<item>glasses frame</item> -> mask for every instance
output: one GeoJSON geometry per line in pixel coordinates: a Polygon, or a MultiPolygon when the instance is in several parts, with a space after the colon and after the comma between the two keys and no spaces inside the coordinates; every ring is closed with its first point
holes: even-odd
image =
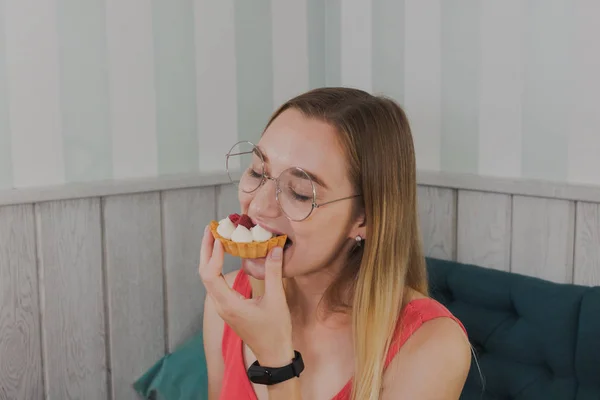
{"type": "MultiPolygon", "coordinates": [[[[232,183],[239,187],[239,180],[237,184],[229,168],[229,157],[255,153],[260,157],[262,173],[260,182],[254,190],[250,191],[241,190],[245,193],[251,194],[255,192],[269,180],[273,181],[275,184],[275,197],[278,205],[283,214],[290,220],[296,222],[301,222],[309,218],[315,210],[329,204],[361,196],[360,194],[348,196],[321,203],[316,203],[316,190],[315,183],[307,172],[303,169],[299,167],[291,167],[281,172],[277,177],[273,177],[265,172],[265,162],[262,154],[259,148],[253,143],[249,141],[239,141],[232,146],[226,156],[226,166],[228,177],[232,183]],[[304,175],[311,185],[312,191],[312,202],[310,211],[303,219],[295,219],[289,216],[282,207],[279,196],[282,191],[280,187],[280,179],[281,175],[290,170],[295,170],[304,175]],[[244,143],[249,144],[252,148],[252,150],[248,151],[233,153],[230,152],[237,146],[244,143]]],[[[243,170],[242,177],[245,172],[245,170],[243,170]]]]}

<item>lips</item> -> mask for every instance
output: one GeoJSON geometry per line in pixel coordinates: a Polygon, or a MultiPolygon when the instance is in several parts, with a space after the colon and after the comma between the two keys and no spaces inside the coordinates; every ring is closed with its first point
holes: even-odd
{"type": "Polygon", "coordinates": [[[273,228],[259,220],[251,217],[251,220],[254,225],[258,225],[262,227],[264,229],[270,232],[275,235],[282,235],[286,233],[279,231],[273,228]]]}
{"type": "Polygon", "coordinates": [[[268,231],[274,235],[276,236],[283,235],[284,233],[280,231],[275,230],[261,223],[256,223],[256,225],[260,226],[264,229],[268,231]]]}
{"type": "MultiPolygon", "coordinates": [[[[259,225],[260,226],[274,235],[277,236],[286,234],[285,232],[279,231],[253,218],[252,221],[255,225],[259,225]]],[[[293,240],[290,239],[289,235],[287,235],[287,238],[284,246],[284,250],[286,250],[293,244],[293,240]]]]}

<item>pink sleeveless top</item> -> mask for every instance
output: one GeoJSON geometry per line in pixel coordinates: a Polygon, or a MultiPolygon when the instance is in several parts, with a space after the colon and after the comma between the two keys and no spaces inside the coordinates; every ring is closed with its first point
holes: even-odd
{"type": "MultiPolygon", "coordinates": [[[[229,326],[225,324],[222,342],[222,351],[225,365],[220,400],[257,400],[253,387],[247,375],[243,357],[243,342],[229,326]]],[[[444,317],[450,318],[459,324],[466,334],[466,330],[460,321],[455,317],[441,303],[429,298],[421,298],[409,302],[403,311],[400,325],[396,329],[396,335],[386,358],[385,367],[389,365],[402,346],[415,331],[424,323],[435,318],[444,317]]],[[[252,290],[248,276],[241,269],[234,281],[233,288],[247,298],[251,297],[252,290]]],[[[332,400],[350,400],[352,382],[350,380],[332,400]]]]}

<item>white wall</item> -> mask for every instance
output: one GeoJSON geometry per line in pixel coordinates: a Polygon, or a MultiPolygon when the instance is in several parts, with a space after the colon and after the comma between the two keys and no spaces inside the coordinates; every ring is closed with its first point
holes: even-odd
{"type": "Polygon", "coordinates": [[[600,184],[600,89],[599,2],[592,0],[508,0],[500,2],[469,0],[369,0],[183,0],[179,1],[107,0],[99,2],[0,0],[0,189],[222,170],[224,153],[237,139],[256,139],[273,109],[287,98],[313,87],[342,84],[391,95],[404,105],[413,125],[419,169],[509,177],[541,178],[559,182],[600,184]]]}

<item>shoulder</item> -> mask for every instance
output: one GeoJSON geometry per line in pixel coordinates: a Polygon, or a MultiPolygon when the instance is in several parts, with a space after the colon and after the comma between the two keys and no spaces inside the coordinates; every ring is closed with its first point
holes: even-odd
{"type": "Polygon", "coordinates": [[[458,320],[439,303],[431,299],[415,302],[412,308],[412,312],[424,319],[412,333],[394,356],[384,374],[384,384],[383,399],[393,398],[446,399],[458,399],[461,393],[469,371],[471,362],[471,347],[464,329],[458,320]]]}
{"type": "MultiPolygon", "coordinates": [[[[222,355],[222,341],[224,330],[224,322],[219,315],[211,298],[207,295],[205,298],[203,320],[203,339],[207,366],[209,398],[217,398],[220,392],[221,384],[224,372],[224,363],[222,355]]],[[[233,287],[239,271],[234,271],[224,275],[225,280],[230,287],[233,287]]]]}

